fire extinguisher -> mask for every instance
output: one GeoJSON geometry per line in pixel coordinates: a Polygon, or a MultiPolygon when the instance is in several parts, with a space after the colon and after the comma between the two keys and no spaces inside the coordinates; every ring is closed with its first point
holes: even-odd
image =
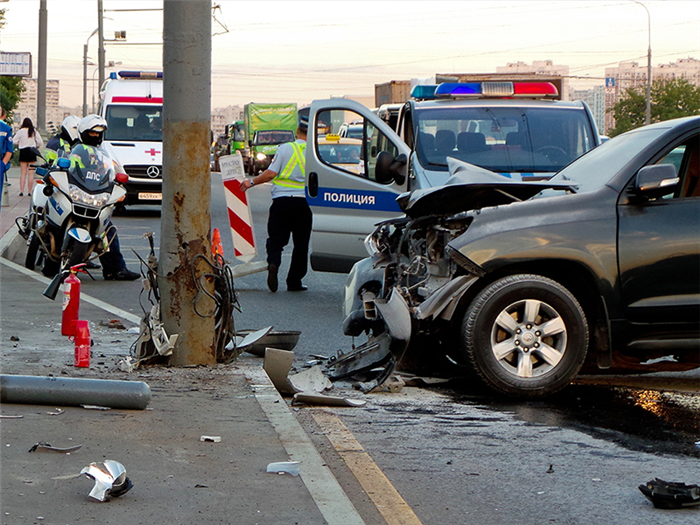
{"type": "Polygon", "coordinates": [[[88,273],[81,269],[85,266],[85,263],[81,263],[70,268],[70,275],[64,280],[64,292],[62,308],[62,320],[61,331],[62,335],[72,336],[75,335],[75,324],[78,319],[80,302],[80,293],[81,283],[76,274],[79,272],[88,273]]]}

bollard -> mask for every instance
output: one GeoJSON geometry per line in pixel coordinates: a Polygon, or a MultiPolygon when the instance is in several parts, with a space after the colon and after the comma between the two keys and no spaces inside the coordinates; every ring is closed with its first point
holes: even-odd
{"type": "Polygon", "coordinates": [[[91,338],[87,320],[78,320],[74,322],[75,330],[73,337],[75,341],[75,350],[74,367],[89,367],[90,363],[91,338]]]}
{"type": "Polygon", "coordinates": [[[151,398],[151,389],[145,382],[56,377],[0,375],[0,402],[4,403],[58,406],[70,406],[93,405],[108,407],[115,409],[135,409],[142,410],[146,408],[151,398]]]}
{"type": "Polygon", "coordinates": [[[212,238],[212,255],[214,259],[218,255],[224,256],[224,252],[222,243],[220,233],[218,228],[214,228],[212,238]]]}

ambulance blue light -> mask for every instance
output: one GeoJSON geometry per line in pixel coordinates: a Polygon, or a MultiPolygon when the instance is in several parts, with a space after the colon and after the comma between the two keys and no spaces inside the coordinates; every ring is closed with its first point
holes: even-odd
{"type": "Polygon", "coordinates": [[[431,84],[415,85],[411,92],[411,98],[418,99],[427,100],[436,98],[435,93],[436,89],[439,85],[431,84]]]}
{"type": "Polygon", "coordinates": [[[434,94],[438,97],[473,96],[477,96],[482,94],[482,87],[481,83],[443,83],[438,86],[434,94]]]}
{"type": "Polygon", "coordinates": [[[152,79],[163,79],[163,73],[159,71],[119,71],[119,76],[122,78],[152,79]]]}

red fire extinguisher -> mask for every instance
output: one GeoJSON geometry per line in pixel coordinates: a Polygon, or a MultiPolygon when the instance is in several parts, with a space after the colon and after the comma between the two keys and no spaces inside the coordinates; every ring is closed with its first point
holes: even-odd
{"type": "Polygon", "coordinates": [[[82,320],[78,320],[74,322],[75,332],[73,338],[75,342],[75,350],[74,367],[90,367],[90,356],[91,340],[88,321],[82,320]]]}
{"type": "Polygon", "coordinates": [[[80,293],[81,283],[76,274],[79,272],[88,273],[81,269],[86,264],[82,263],[70,268],[70,275],[64,280],[64,292],[62,308],[62,320],[61,331],[62,335],[72,336],[75,335],[75,324],[78,319],[80,302],[80,293]]]}

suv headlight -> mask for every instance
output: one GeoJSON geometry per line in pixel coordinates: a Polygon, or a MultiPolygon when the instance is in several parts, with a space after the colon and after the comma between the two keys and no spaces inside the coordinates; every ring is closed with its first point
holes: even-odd
{"type": "Polygon", "coordinates": [[[364,245],[366,250],[370,256],[380,253],[380,250],[375,236],[376,230],[367,236],[364,241],[364,245]]]}
{"type": "Polygon", "coordinates": [[[107,192],[93,195],[86,192],[74,185],[69,185],[69,196],[74,203],[81,204],[88,206],[101,208],[106,205],[110,198],[111,194],[107,192]]]}

